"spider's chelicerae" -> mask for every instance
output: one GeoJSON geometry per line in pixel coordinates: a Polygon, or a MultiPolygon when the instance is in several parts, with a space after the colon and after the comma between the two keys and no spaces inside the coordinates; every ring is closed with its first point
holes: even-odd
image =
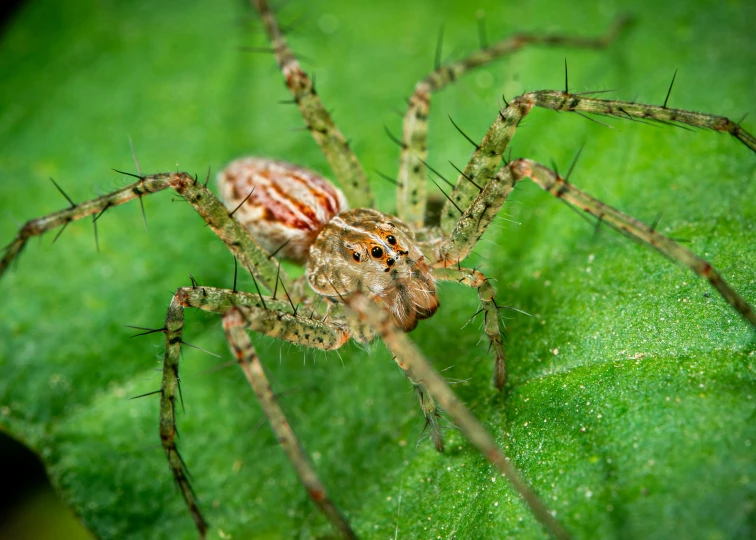
{"type": "MultiPolygon", "coordinates": [[[[659,440],[673,439],[680,446],[687,444],[698,450],[693,456],[710,455],[706,441],[723,438],[722,431],[711,430],[711,423],[727,423],[728,447],[746,448],[747,431],[732,430],[739,414],[731,410],[737,405],[724,400],[719,410],[713,398],[742,394],[744,402],[749,399],[747,387],[726,383],[743,379],[736,362],[738,356],[747,356],[751,330],[714,297],[708,300],[703,283],[694,283],[689,273],[682,273],[609,236],[603,229],[633,225],[632,230],[655,241],[661,236],[621,219],[612,223],[613,216],[592,199],[574,199],[582,193],[560,182],[554,174],[529,162],[512,160],[497,179],[486,184],[490,175],[465,169],[461,150],[453,156],[445,153],[450,142],[435,145],[432,138],[428,158],[431,165],[454,183],[460,175],[444,164],[449,157],[469,178],[460,180],[465,193],[451,192],[459,211],[449,203],[441,216],[441,229],[421,228],[426,213],[418,205],[425,199],[420,196],[412,198],[412,190],[425,186],[426,167],[404,169],[407,174],[392,179],[407,188],[408,197],[399,200],[395,210],[389,204],[382,207],[400,215],[359,224],[363,232],[350,227],[356,225],[356,214],[346,214],[329,225],[330,238],[339,253],[321,251],[310,257],[310,274],[316,281],[316,289],[333,302],[321,301],[309,294],[305,286],[299,287],[292,278],[286,277],[288,266],[280,270],[272,258],[254,255],[248,236],[238,231],[232,234],[230,240],[247,242],[247,247],[232,249],[240,262],[239,287],[231,286],[229,263],[209,277],[198,275],[200,286],[185,288],[174,298],[173,308],[165,327],[168,341],[168,368],[162,391],[164,443],[183,494],[191,503],[194,499],[175,451],[172,409],[179,397],[172,365],[178,359],[178,303],[201,303],[205,309],[226,312],[225,320],[228,334],[236,334],[231,343],[246,350],[244,333],[234,324],[236,311],[230,309],[231,304],[254,306],[240,308],[240,315],[261,332],[280,333],[283,338],[318,347],[321,336],[325,344],[331,335],[337,342],[343,339],[347,312],[341,307],[342,299],[357,303],[354,307],[368,317],[383,317],[390,311],[376,311],[372,304],[359,304],[365,297],[355,293],[359,284],[367,286],[367,294],[382,295],[393,310],[393,321],[409,329],[417,319],[432,315],[435,305],[434,287],[439,289],[442,306],[430,321],[422,322],[413,338],[439,366],[454,364],[454,372],[446,372],[449,377],[470,376],[465,366],[474,358],[484,373],[482,360],[489,357],[483,349],[472,351],[464,346],[453,348],[455,340],[471,339],[473,344],[479,335],[474,329],[484,321],[485,330],[492,338],[491,356],[501,359],[497,333],[501,332],[496,314],[503,302],[520,307],[534,314],[513,319],[507,348],[512,372],[505,400],[491,398],[483,385],[471,386],[474,382],[455,387],[463,394],[464,400],[474,406],[476,414],[485,416],[499,443],[502,443],[548,506],[573,531],[591,531],[584,523],[594,523],[595,531],[609,531],[618,519],[642,533],[643,523],[658,522],[650,508],[667,505],[669,500],[684,499],[680,506],[688,514],[696,514],[696,495],[705,490],[688,478],[687,488],[683,480],[702,471],[714,471],[705,485],[707,490],[719,487],[737,500],[744,469],[743,453],[729,449],[729,453],[718,460],[732,463],[732,469],[739,470],[736,476],[727,466],[693,457],[678,467],[667,457],[674,452],[658,444],[649,450],[646,447],[658,440],[623,428],[625,425],[660,431],[659,440]],[[539,174],[535,175],[543,184],[555,180],[562,199],[589,210],[599,209],[599,227],[576,229],[586,242],[573,248],[577,253],[572,261],[564,259],[570,247],[557,248],[560,242],[548,243],[550,237],[565,237],[564,243],[574,234],[548,221],[543,209],[558,206],[545,201],[529,201],[518,211],[518,220],[524,220],[529,213],[538,217],[536,225],[527,229],[531,237],[527,253],[517,260],[517,247],[524,245],[509,237],[523,232],[517,226],[487,236],[498,249],[480,243],[476,248],[482,255],[461,260],[503,202],[508,183],[535,169],[539,174]],[[577,290],[573,285],[574,274],[611,273],[612,261],[603,255],[608,252],[619,257],[622,252],[632,252],[609,281],[624,281],[626,274],[643,278],[646,273],[655,272],[646,288],[636,284],[634,289],[624,289],[622,284],[611,290],[597,285],[577,290]],[[703,416],[706,433],[679,422],[660,421],[649,428],[642,406],[645,393],[650,392],[654,398],[647,400],[659,407],[660,417],[693,416],[700,414],[699,407],[710,407],[703,416]],[[467,295],[447,301],[445,298],[454,293],[442,281],[452,279],[483,286],[478,309],[467,295]],[[685,336],[670,348],[663,348],[669,338],[665,333],[688,330],[702,324],[701,336],[685,336]],[[549,336],[546,329],[555,325],[577,326],[574,333],[566,332],[559,341],[549,336]],[[650,288],[658,272],[670,272],[681,290],[668,283],[650,288]],[[482,275],[499,278],[498,294],[494,305],[488,283],[482,275]],[[595,311],[590,329],[582,326],[579,312],[595,311]],[[660,310],[658,314],[638,314],[651,299],[660,310]],[[657,386],[641,386],[641,391],[634,391],[651,374],[659,377],[657,386]],[[456,330],[480,308],[483,310],[466,330],[456,330]],[[542,291],[572,290],[553,301],[542,291]],[[586,350],[606,363],[597,370],[585,353],[586,350]],[[242,282],[241,273],[246,267],[258,278],[242,282]],[[458,322],[453,319],[453,306],[465,305],[458,322]],[[211,283],[229,283],[226,292],[208,286],[211,283]],[[717,359],[721,371],[713,372],[707,358],[717,359]],[[507,273],[497,266],[506,260],[514,269],[507,273]],[[607,340],[619,342],[620,348],[607,350],[607,340]],[[692,322],[689,310],[698,308],[699,319],[692,322]],[[542,263],[527,262],[529,256],[545,259],[542,263]],[[459,227],[456,236],[451,231],[459,224],[471,223],[469,227],[459,227]],[[535,342],[539,346],[527,350],[522,343],[535,342]],[[613,324],[602,326],[596,319],[609,319],[613,324]],[[729,423],[716,415],[727,411],[729,423]],[[716,350],[734,349],[729,357],[716,350]],[[624,350],[622,347],[634,347],[629,337],[637,338],[634,349],[624,350]],[[593,261],[598,258],[608,270],[603,270],[593,261]],[[675,349],[680,357],[664,358],[675,349]],[[538,224],[543,222],[547,232],[539,233],[538,224]],[[690,406],[682,414],[672,408],[690,406]],[[629,392],[632,399],[622,399],[621,392],[629,392]],[[611,328],[615,334],[601,333],[602,328],[611,328]],[[703,344],[717,340],[709,350],[703,344]],[[508,259],[498,251],[508,249],[508,259]],[[474,199],[483,206],[469,206],[474,199]],[[598,238],[588,242],[596,229],[598,238]],[[441,351],[448,349],[448,357],[441,357],[441,351]],[[464,268],[477,267],[481,274],[464,268]],[[734,386],[729,395],[723,387],[734,386]],[[460,219],[462,212],[473,219],[460,219]],[[670,478],[669,471],[682,471],[670,478]],[[560,319],[560,310],[570,314],[560,319]],[[571,263],[581,261],[580,269],[571,263]],[[642,478],[636,482],[625,477],[642,478]],[[473,387],[485,400],[472,392],[473,387]],[[440,344],[434,350],[432,340],[440,344]],[[706,468],[694,467],[704,462],[706,468]],[[411,233],[400,222],[407,223],[411,233]],[[623,312],[631,315],[623,320],[623,312]],[[417,277],[407,278],[414,271],[417,277]],[[258,296],[259,285],[263,299],[258,296]]],[[[148,294],[147,289],[160,289],[156,274],[165,272],[168,285],[174,286],[177,278],[169,281],[174,268],[153,268],[147,254],[140,255],[144,262],[117,258],[116,250],[106,247],[108,253],[95,259],[114,261],[110,263],[95,262],[94,274],[108,271],[108,264],[128,267],[128,272],[142,277],[140,291],[134,290],[136,282],[115,294],[89,288],[91,292],[80,297],[64,276],[57,277],[58,267],[35,270],[34,264],[22,257],[17,272],[11,272],[4,280],[13,290],[5,316],[14,321],[4,344],[14,343],[3,355],[6,367],[3,378],[3,423],[33,446],[43,449],[56,482],[74,506],[100,535],[122,535],[127,530],[133,531],[139,501],[154,510],[141,511],[142,520],[168,524],[169,531],[179,531],[188,521],[178,510],[175,493],[172,493],[168,476],[148,446],[154,435],[152,431],[142,434],[142,427],[154,431],[154,405],[129,403],[127,408],[120,396],[144,393],[154,388],[158,383],[142,375],[137,384],[123,378],[132,375],[136,364],[125,364],[124,356],[136,356],[117,345],[115,348],[109,342],[115,331],[89,322],[77,328],[75,314],[83,311],[106,314],[139,306],[139,294],[148,294]],[[25,304],[45,305],[48,296],[33,278],[51,280],[67,300],[64,309],[49,307],[34,313],[25,304]],[[149,410],[149,421],[135,427],[133,421],[118,414],[119,411],[149,410]],[[117,508],[121,524],[111,525],[102,508],[117,508]],[[52,433],[42,438],[34,428],[48,422],[52,433]],[[85,501],[83,492],[96,491],[98,483],[105,488],[85,501]],[[80,448],[91,448],[87,458],[73,459],[72,456],[86,456],[78,453],[80,448]],[[44,387],[32,386],[35,376],[44,381],[44,387]],[[85,443],[103,433],[104,442],[85,443]],[[77,356],[92,357],[92,363],[74,360],[77,356]],[[108,409],[107,416],[97,417],[95,411],[108,409]],[[169,508],[168,516],[153,508],[169,508]],[[54,329],[63,327],[67,340],[54,329]],[[86,354],[70,347],[87,347],[86,354]],[[118,463],[110,470],[103,463],[118,463]],[[101,380],[91,374],[104,373],[101,380]],[[123,480],[126,475],[137,481],[123,480]],[[98,343],[99,350],[88,343],[98,343]]],[[[502,531],[501,523],[505,521],[513,532],[519,527],[535,527],[534,523],[519,525],[516,517],[528,512],[495,475],[477,463],[479,473],[472,473],[468,487],[458,483],[473,455],[435,458],[413,469],[397,448],[408,448],[395,442],[417,437],[415,421],[404,422],[411,427],[396,434],[385,415],[387,410],[406,409],[408,396],[393,386],[399,383],[377,383],[364,364],[339,379],[318,379],[317,386],[327,385],[335,392],[352,384],[353,392],[327,409],[318,409],[323,396],[311,394],[313,383],[306,380],[315,368],[306,365],[307,373],[300,384],[303,389],[281,398],[285,408],[316,409],[295,422],[298,432],[304,431],[305,447],[316,455],[317,468],[326,477],[326,485],[339,505],[345,507],[357,529],[367,534],[395,528],[405,535],[472,535],[475,531],[502,531]],[[333,450],[350,431],[358,433],[348,446],[333,450]],[[313,442],[309,432],[328,431],[328,437],[313,442]],[[334,459],[350,463],[343,467],[331,463],[334,459]],[[369,475],[368,469],[377,467],[381,472],[369,475]],[[354,411],[337,411],[339,407],[354,408],[354,411]],[[317,459],[318,455],[328,453],[328,459],[317,459]],[[351,483],[338,479],[351,478],[351,483]],[[450,498],[447,506],[442,499],[450,498]]],[[[274,498],[297,496],[287,473],[276,471],[276,465],[267,465],[273,458],[260,453],[250,456],[249,448],[255,448],[252,439],[262,437],[262,433],[253,429],[258,417],[244,423],[253,413],[247,409],[247,400],[235,387],[233,392],[224,385],[213,389],[211,380],[198,382],[211,385],[210,388],[192,384],[185,365],[183,387],[189,411],[181,450],[196,476],[195,486],[201,499],[200,510],[209,514],[213,525],[222,531],[257,531],[266,526],[248,515],[260,513],[260,507],[275,515],[280,509],[297,508],[293,516],[285,513],[271,522],[285,529],[283,521],[302,527],[302,516],[312,508],[301,500],[277,504],[274,498]],[[234,449],[216,456],[223,443],[212,435],[216,429],[228,434],[223,439],[234,449]],[[207,433],[205,445],[192,439],[192,434],[207,433]],[[242,409],[232,419],[222,411],[242,409]],[[202,394],[209,396],[202,411],[202,394]],[[273,482],[274,489],[268,491],[263,486],[273,482]],[[233,489],[222,489],[224,484],[236,486],[233,489]],[[199,456],[198,445],[206,457],[199,456]]],[[[664,211],[660,225],[656,229],[664,231],[665,222],[675,218],[676,208],[667,208],[662,202],[651,209],[632,205],[649,190],[678,190],[681,206],[690,205],[695,193],[693,184],[703,184],[708,187],[701,193],[742,190],[730,198],[716,199],[714,193],[710,204],[700,204],[723,220],[748,214],[748,209],[741,212],[736,204],[727,209],[721,201],[737,201],[737,196],[747,199],[754,189],[745,186],[741,177],[749,170],[747,150],[735,141],[707,133],[679,133],[681,130],[634,126],[628,120],[633,114],[651,114],[663,119],[674,111],[648,106],[617,105],[615,101],[613,111],[625,119],[611,122],[621,133],[611,133],[611,142],[599,150],[592,130],[609,131],[599,126],[584,127],[590,123],[576,116],[567,137],[553,138],[552,125],[566,120],[531,114],[518,132],[514,145],[529,132],[543,135],[538,147],[551,145],[549,152],[561,152],[554,144],[567,145],[572,153],[585,141],[586,150],[572,177],[582,185],[593,181],[594,191],[602,192],[604,179],[591,180],[590,175],[608,175],[606,162],[603,167],[592,166],[592,161],[612,147],[622,147],[623,153],[613,150],[614,161],[628,161],[626,168],[651,150],[631,152],[646,137],[670,146],[659,150],[659,155],[675,151],[677,157],[669,162],[655,156],[631,174],[650,175],[661,180],[673,178],[671,185],[633,184],[622,193],[624,203],[640,213],[652,223],[657,212],[664,211]],[[687,154],[703,161],[703,170],[692,166],[682,173],[687,154]],[[682,147],[695,139],[704,139],[703,148],[699,153],[682,147]],[[683,176],[695,175],[698,181],[685,183],[683,176]],[[720,156],[735,155],[735,165],[720,156]]],[[[563,93],[530,94],[529,97],[512,99],[533,86],[530,82],[511,93],[511,80],[503,87],[508,106],[503,103],[501,117],[491,114],[489,101],[479,101],[488,114],[478,129],[466,115],[455,112],[453,117],[493,163],[500,157],[488,153],[489,147],[479,141],[493,121],[493,133],[502,134],[532,100],[553,96],[564,100],[563,93]]],[[[315,192],[308,174],[290,165],[276,164],[268,160],[247,167],[234,177],[246,176],[228,203],[232,210],[251,193],[250,177],[289,178],[306,187],[305,192],[315,192]],[[283,169],[283,174],[270,172],[272,167],[283,169]]],[[[205,214],[212,227],[232,226],[226,210],[214,209],[207,202],[209,193],[192,179],[171,173],[160,177],[175,184],[185,179],[187,183],[184,193],[205,214]]],[[[581,80],[575,74],[574,57],[594,62],[596,57],[607,56],[595,73],[582,76],[593,83],[604,66],[622,65],[624,60],[635,55],[631,46],[626,52],[618,52],[616,43],[602,52],[578,52],[569,43],[559,45],[571,58],[570,81],[581,80]]],[[[343,173],[343,167],[334,167],[339,184],[345,189],[351,207],[374,207],[367,184],[361,182],[359,173],[343,173]]],[[[263,211],[259,233],[273,239],[267,247],[279,255],[289,250],[293,258],[305,258],[292,249],[303,244],[299,239],[288,242],[290,230],[303,230],[303,223],[290,220],[283,236],[270,235],[270,220],[263,211]]],[[[499,91],[486,76],[472,74],[453,88],[460,88],[457,98],[476,101],[480,88],[492,88],[485,93],[489,98],[499,91]],[[463,81],[476,81],[472,88],[463,81]]],[[[415,350],[407,344],[403,333],[383,325],[388,344],[400,362],[411,362],[415,350]]],[[[376,110],[362,102],[350,113],[351,127],[344,132],[362,132],[354,126],[380,126],[380,122],[372,122],[376,110]]],[[[233,215],[246,221],[265,196],[281,201],[263,183],[233,215]]],[[[171,251],[184,241],[175,232],[166,232],[166,254],[179,275],[196,269],[179,260],[171,251]]],[[[94,206],[76,205],[62,216],[97,215],[114,202],[113,195],[101,199],[94,206]]],[[[729,263],[726,277],[739,285],[736,288],[750,299],[747,272],[735,262],[729,263]]],[[[336,118],[340,120],[340,93],[348,86],[343,83],[328,97],[328,77],[319,77],[318,89],[328,103],[336,105],[336,118]]],[[[177,224],[170,224],[146,199],[152,237],[177,224]]],[[[161,126],[160,138],[191,138],[196,126],[161,126]]],[[[466,434],[484,434],[452,406],[448,411],[455,425],[466,434]]],[[[434,408],[425,393],[422,400],[430,425],[426,431],[441,443],[434,408]]],[[[181,80],[161,88],[159,77],[137,77],[151,82],[153,92],[177,93],[180,101],[181,80]]],[[[326,12],[317,18],[318,27],[330,36],[339,18],[326,12]]],[[[602,106],[603,101],[591,99],[614,95],[569,95],[576,105],[602,106]]],[[[300,99],[308,125],[318,125],[309,114],[318,114],[312,97],[300,99]]],[[[460,435],[446,430],[447,438],[452,438],[451,454],[469,452],[460,435]]],[[[42,162],[37,167],[46,173],[49,170],[70,194],[68,175],[61,176],[54,167],[42,162]]],[[[349,93],[374,94],[371,84],[376,81],[359,79],[360,84],[349,86],[349,93]]],[[[742,505],[728,504],[728,510],[722,510],[736,524],[746,511],[742,505]]],[[[610,26],[608,17],[601,24],[587,25],[580,34],[599,35],[610,26]]],[[[707,258],[718,255],[703,239],[690,247],[707,258]]],[[[303,141],[304,135],[288,134],[280,126],[265,125],[269,133],[303,141]]],[[[334,213],[338,196],[323,194],[315,201],[316,206],[331,206],[334,213]]],[[[515,146],[515,154],[540,158],[549,164],[549,153],[537,149],[526,153],[515,146]]],[[[452,126],[444,135],[455,147],[467,144],[452,126]]],[[[49,255],[41,259],[41,250],[32,245],[23,255],[51,265],[49,255]]],[[[290,388],[283,371],[291,371],[285,361],[278,372],[276,388],[290,388]]],[[[392,47],[402,43],[386,39],[386,62],[397,62],[392,47]]],[[[522,79],[539,80],[531,75],[532,66],[514,67],[522,79]]],[[[335,146],[323,152],[331,158],[349,154],[335,146]]],[[[142,320],[153,315],[140,315],[134,310],[123,316],[128,321],[142,320]]],[[[277,215],[308,217],[288,206],[277,215]]],[[[671,230],[677,239],[692,234],[684,226],[671,230]]],[[[311,162],[299,157],[299,150],[290,149],[288,161],[311,162]]],[[[455,50],[453,60],[441,56],[445,65],[466,57],[455,50]]],[[[82,234],[81,228],[69,227],[63,237],[82,234]]],[[[135,187],[143,191],[146,182],[153,182],[151,191],[159,180],[140,180],[135,187]]],[[[344,531],[348,525],[334,514],[331,519],[344,531]]],[[[715,88],[717,94],[737,99],[737,95],[729,95],[726,88],[715,88]]],[[[195,345],[198,340],[191,338],[196,332],[184,331],[184,338],[195,345]]],[[[661,83],[657,102],[663,104],[666,89],[661,83]]],[[[638,81],[619,78],[623,87],[631,87],[638,81]]],[[[353,142],[358,154],[363,155],[365,143],[353,142]]],[[[135,137],[143,165],[146,164],[139,137],[135,137]]],[[[268,414],[274,414],[275,400],[264,406],[268,414]]],[[[128,197],[135,198],[134,186],[122,190],[128,197]]],[[[430,117],[437,130],[441,128],[441,117],[430,117]]],[[[370,325],[361,324],[356,331],[370,333],[370,325]]],[[[348,68],[342,58],[331,69],[348,68]]],[[[261,357],[272,355],[263,341],[261,357]]],[[[99,148],[84,144],[87,156],[99,148]]],[[[300,466],[307,465],[302,455],[293,459],[300,466]]],[[[394,121],[386,120],[400,137],[400,130],[394,121]]],[[[203,84],[214,85],[212,77],[201,77],[203,84]]],[[[212,113],[195,104],[202,117],[212,113]]],[[[202,522],[198,509],[192,509],[196,522],[202,522]]],[[[689,257],[678,253],[673,258],[689,262],[689,257]]],[[[631,175],[618,166],[611,173],[631,175]]],[[[109,288],[118,288],[120,279],[112,279],[109,288]]],[[[249,148],[249,141],[235,142],[240,148],[249,148]]],[[[441,382],[431,389],[436,393],[445,388],[441,382]]],[[[109,231],[104,223],[113,218],[98,221],[102,230],[109,231]]],[[[744,248],[736,242],[729,248],[736,251],[744,248]]],[[[498,155],[503,150],[502,140],[496,143],[498,155]]],[[[336,132],[329,126],[324,131],[329,137],[336,132]]],[[[64,247],[62,253],[83,256],[64,247]]],[[[273,78],[263,68],[259,77],[273,78]]],[[[314,55],[321,65],[327,60],[318,54],[314,55]]],[[[265,104],[279,98],[265,95],[265,104]]],[[[320,487],[310,482],[311,491],[319,492],[320,487]]],[[[448,194],[452,189],[436,179],[448,194]]],[[[382,170],[388,167],[388,160],[380,161],[382,170]]],[[[499,368],[496,379],[501,383],[503,374],[499,368]]],[[[284,424],[279,419],[273,425],[280,429],[284,424]]],[[[707,121],[704,117],[693,118],[693,122],[707,121]]],[[[601,196],[614,202],[618,196],[601,196]]],[[[670,99],[670,107],[675,103],[675,91],[670,99]]],[[[353,28],[355,37],[362,34],[358,28],[353,28]]],[[[650,63],[648,58],[642,59],[641,65],[650,63]]],[[[238,383],[229,376],[229,385],[238,383]]],[[[489,33],[493,34],[488,14],[489,33]]],[[[272,396],[262,390],[263,398],[272,396]]],[[[76,96],[75,85],[69,91],[76,96]]],[[[422,127],[410,131],[419,134],[422,127]]],[[[481,72],[492,78],[491,71],[481,72]]],[[[318,193],[328,190],[319,186],[318,193]]],[[[146,63],[141,56],[138,65],[146,63]]],[[[688,214],[677,214],[683,220],[688,214]]],[[[405,8],[396,7],[394,14],[405,8]]],[[[265,149],[265,140],[258,147],[265,149]]],[[[447,43],[445,50],[453,50],[447,43]]],[[[5,120],[12,123],[12,115],[5,120]]],[[[374,321],[380,325],[388,321],[374,321]]]]}

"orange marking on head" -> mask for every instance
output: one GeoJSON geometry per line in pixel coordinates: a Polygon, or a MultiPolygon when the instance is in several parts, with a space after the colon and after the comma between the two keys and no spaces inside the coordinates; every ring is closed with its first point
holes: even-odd
{"type": "Polygon", "coordinates": [[[317,503],[322,501],[326,498],[326,494],[323,490],[318,488],[316,488],[308,490],[309,495],[313,501],[317,503]]]}

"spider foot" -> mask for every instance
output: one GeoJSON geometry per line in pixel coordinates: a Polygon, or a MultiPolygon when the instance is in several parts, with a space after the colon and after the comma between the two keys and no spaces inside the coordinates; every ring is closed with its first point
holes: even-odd
{"type": "Polygon", "coordinates": [[[444,441],[440,424],[441,416],[440,411],[435,401],[422,384],[414,384],[414,388],[416,393],[423,413],[426,421],[423,431],[424,434],[427,429],[435,447],[438,452],[444,452],[444,441]]]}

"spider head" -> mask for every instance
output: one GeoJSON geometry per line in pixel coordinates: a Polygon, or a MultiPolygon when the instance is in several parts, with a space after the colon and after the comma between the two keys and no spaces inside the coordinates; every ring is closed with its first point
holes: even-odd
{"type": "Polygon", "coordinates": [[[317,293],[335,300],[356,290],[360,284],[385,303],[398,326],[408,332],[415,328],[419,320],[431,317],[439,305],[435,285],[429,269],[409,227],[396,218],[371,209],[354,209],[340,214],[331,220],[320,233],[311,248],[307,268],[308,283],[317,293]]]}

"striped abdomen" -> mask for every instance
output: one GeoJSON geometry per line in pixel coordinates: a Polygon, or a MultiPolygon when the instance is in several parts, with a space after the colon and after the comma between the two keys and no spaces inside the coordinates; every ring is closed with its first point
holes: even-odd
{"type": "Polygon", "coordinates": [[[218,178],[223,200],[230,211],[238,208],[233,216],[247,228],[263,248],[279,257],[303,264],[307,261],[310,247],[322,229],[333,217],[347,208],[346,199],[341,191],[324,178],[309,170],[284,162],[261,158],[248,157],[231,162],[218,178]]]}

